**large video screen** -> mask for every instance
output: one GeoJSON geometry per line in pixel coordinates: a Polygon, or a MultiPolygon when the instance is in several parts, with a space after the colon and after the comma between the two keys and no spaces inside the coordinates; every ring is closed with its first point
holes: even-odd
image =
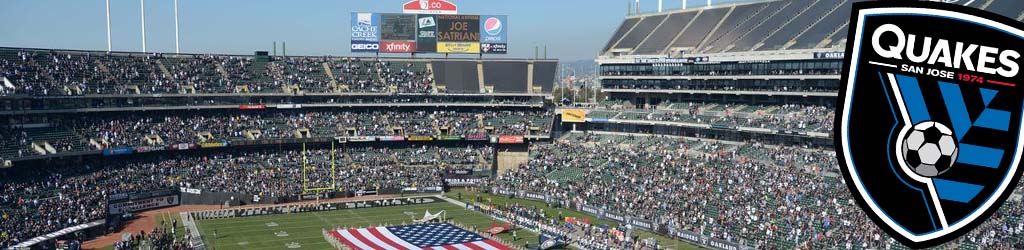
{"type": "Polygon", "coordinates": [[[352,13],[352,27],[351,52],[356,53],[448,53],[471,54],[507,54],[507,16],[501,15],[450,15],[371,13],[352,13]]]}

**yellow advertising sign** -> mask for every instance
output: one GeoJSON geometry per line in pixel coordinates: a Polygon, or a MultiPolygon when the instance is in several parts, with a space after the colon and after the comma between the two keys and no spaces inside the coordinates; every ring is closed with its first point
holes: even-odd
{"type": "Polygon", "coordinates": [[[480,54],[480,42],[437,42],[437,53],[457,53],[480,54]]]}
{"type": "Polygon", "coordinates": [[[562,121],[565,122],[584,122],[585,120],[585,110],[577,109],[566,109],[562,110],[562,121]]]}

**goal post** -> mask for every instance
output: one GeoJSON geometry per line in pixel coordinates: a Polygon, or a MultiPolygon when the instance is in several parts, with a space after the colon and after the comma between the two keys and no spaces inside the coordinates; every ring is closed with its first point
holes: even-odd
{"type": "MultiPolygon", "coordinates": [[[[328,191],[337,191],[337,178],[336,167],[337,169],[336,145],[333,140],[331,143],[330,157],[329,155],[330,165],[329,169],[330,171],[330,184],[326,185],[318,185],[316,181],[312,182],[315,184],[310,184],[310,170],[319,171],[323,171],[325,168],[321,157],[316,157],[317,161],[316,160],[311,168],[310,163],[310,157],[305,142],[302,146],[302,170],[303,179],[302,181],[303,193],[316,193],[328,191]]],[[[326,175],[316,174],[313,178],[321,178],[326,175]]]]}

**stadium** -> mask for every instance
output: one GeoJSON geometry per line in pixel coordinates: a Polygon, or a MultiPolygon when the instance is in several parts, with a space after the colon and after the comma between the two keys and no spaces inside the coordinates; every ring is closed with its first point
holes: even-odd
{"type": "MultiPolygon", "coordinates": [[[[881,231],[856,203],[842,176],[834,147],[833,131],[852,5],[863,0],[690,1],[679,8],[641,11],[640,1],[627,1],[628,14],[596,38],[603,44],[583,66],[542,56],[536,47],[530,59],[503,55],[519,45],[505,33],[516,15],[457,14],[452,0],[420,0],[383,8],[389,11],[351,10],[351,50],[344,55],[287,55],[283,46],[246,54],[130,51],[12,46],[0,47],[0,246],[6,249],[778,249],[910,249],[881,231]]],[[[938,249],[1024,249],[1024,208],[1018,189],[986,223],[938,249]]],[[[1024,2],[1013,0],[945,0],[1023,21],[1024,2]]],[[[599,2],[621,9],[621,1],[599,2]]]]}

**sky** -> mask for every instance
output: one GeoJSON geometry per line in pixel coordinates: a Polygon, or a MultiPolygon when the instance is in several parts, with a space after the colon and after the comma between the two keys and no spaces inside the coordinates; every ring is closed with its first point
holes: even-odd
{"type": "MultiPolygon", "coordinates": [[[[401,13],[401,6],[406,0],[178,0],[180,49],[182,53],[203,53],[251,55],[254,51],[273,51],[273,42],[286,43],[288,55],[349,55],[349,30],[352,12],[401,13]]],[[[509,54],[503,57],[534,58],[534,46],[547,46],[548,57],[566,61],[593,60],[627,14],[627,6],[631,0],[451,0],[459,7],[459,14],[483,14],[508,15],[509,54]]],[[[4,24],[0,26],[0,47],[15,47],[92,50],[107,50],[105,0],[2,0],[0,4],[0,16],[4,24]]],[[[113,51],[142,51],[140,0],[110,0],[111,42],[113,51]]],[[[175,49],[174,30],[174,0],[145,0],[147,51],[173,53],[175,49]]],[[[640,12],[657,12],[657,0],[642,0],[640,12]]],[[[665,0],[664,10],[681,9],[681,0],[665,0]]],[[[704,0],[689,0],[689,4],[705,4],[704,0]]],[[[738,0],[715,0],[715,4],[738,0]]]]}

